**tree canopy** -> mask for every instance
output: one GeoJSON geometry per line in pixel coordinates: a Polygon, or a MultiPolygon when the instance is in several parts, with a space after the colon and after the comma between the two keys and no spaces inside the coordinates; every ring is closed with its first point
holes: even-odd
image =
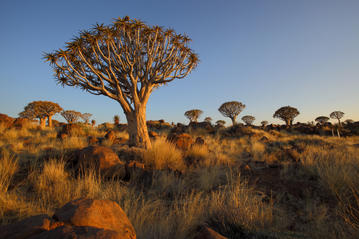
{"type": "Polygon", "coordinates": [[[329,117],[325,116],[320,116],[318,117],[314,120],[320,124],[320,125],[324,125],[329,119],[329,117]]]}
{"type": "Polygon", "coordinates": [[[330,114],[330,118],[335,119],[339,120],[338,121],[339,126],[341,126],[341,124],[340,120],[344,115],[344,113],[340,111],[335,111],[330,114]]]}
{"type": "Polygon", "coordinates": [[[53,68],[57,82],[63,85],[78,87],[92,94],[99,95],[104,95],[119,102],[122,107],[128,122],[128,129],[130,136],[130,144],[150,148],[150,142],[146,126],[145,114],[147,101],[153,89],[174,80],[186,77],[197,65],[199,61],[198,57],[188,46],[190,39],[187,35],[177,34],[171,29],[166,30],[158,26],[151,27],[136,19],[131,19],[127,17],[117,19],[110,25],[97,24],[92,29],[83,31],[71,41],[67,43],[65,49],[60,49],[52,53],[45,54],[45,58],[53,68]]]}
{"type": "Polygon", "coordinates": [[[197,122],[197,121],[199,117],[203,112],[202,110],[197,109],[194,109],[186,111],[184,115],[191,121],[189,122],[197,122]]]}
{"type": "Polygon", "coordinates": [[[250,115],[246,115],[241,118],[243,121],[244,122],[248,125],[253,125],[251,124],[255,121],[255,117],[250,115]]]}
{"type": "Polygon", "coordinates": [[[37,118],[40,120],[40,124],[43,126],[45,122],[45,118],[48,118],[48,125],[52,127],[52,122],[51,117],[57,113],[61,112],[63,110],[62,109],[59,105],[59,104],[49,101],[32,101],[34,102],[30,102],[26,107],[25,105],[24,111],[19,113],[20,117],[32,119],[37,118]]]}
{"type": "Polygon", "coordinates": [[[285,106],[280,108],[274,113],[273,118],[278,118],[284,121],[285,121],[286,125],[288,126],[292,125],[292,123],[295,117],[299,115],[300,113],[296,108],[289,106],[285,106]]]}
{"type": "Polygon", "coordinates": [[[78,120],[82,115],[81,113],[73,110],[65,110],[67,111],[62,111],[61,114],[65,119],[68,123],[74,123],[78,121],[78,120]]]}
{"type": "Polygon", "coordinates": [[[234,126],[236,118],[242,111],[245,107],[245,106],[243,103],[235,101],[230,101],[232,102],[226,102],[221,105],[218,110],[223,116],[228,117],[232,120],[232,123],[234,126]]]}

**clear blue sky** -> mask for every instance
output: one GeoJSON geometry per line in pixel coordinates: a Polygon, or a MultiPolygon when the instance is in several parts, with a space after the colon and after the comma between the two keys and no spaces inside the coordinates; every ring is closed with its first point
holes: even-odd
{"type": "Polygon", "coordinates": [[[201,61],[197,69],[185,79],[175,81],[158,89],[151,95],[147,109],[147,118],[179,122],[188,122],[183,114],[186,110],[197,108],[204,110],[203,118],[210,115],[214,120],[225,119],[217,110],[223,102],[235,100],[243,102],[247,106],[240,116],[248,114],[253,115],[257,118],[256,125],[262,120],[280,122],[272,118],[274,111],[285,104],[298,108],[301,114],[295,119],[302,122],[312,121],[318,115],[328,115],[335,110],[343,110],[346,119],[359,120],[359,0],[235,0],[231,1],[197,0],[128,1],[92,0],[32,1],[2,0],[0,4],[0,82],[0,112],[15,117],[27,103],[36,100],[49,100],[59,103],[63,108],[92,113],[97,122],[112,121],[113,115],[119,114],[122,122],[126,121],[120,105],[112,100],[103,96],[93,96],[76,88],[56,86],[51,68],[42,59],[42,52],[51,52],[61,47],[81,30],[87,29],[96,23],[110,24],[113,18],[128,16],[140,19],[150,25],[157,25],[174,28],[177,33],[186,33],[192,40],[191,47],[199,56],[201,61]]]}

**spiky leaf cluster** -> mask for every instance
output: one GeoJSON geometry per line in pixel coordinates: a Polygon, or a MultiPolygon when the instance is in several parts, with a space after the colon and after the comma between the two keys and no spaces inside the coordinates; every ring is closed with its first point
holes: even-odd
{"type": "Polygon", "coordinates": [[[185,35],[177,34],[171,29],[166,30],[158,26],[151,27],[138,20],[125,17],[116,19],[112,24],[107,26],[97,24],[92,29],[81,32],[79,36],[67,43],[66,47],[45,55],[46,59],[54,69],[56,79],[61,85],[75,86],[96,95],[104,95],[120,102],[126,113],[133,111],[137,102],[146,102],[152,89],[176,79],[183,78],[196,67],[199,61],[197,56],[188,46],[190,39],[185,35]]]}
{"type": "Polygon", "coordinates": [[[191,121],[189,122],[197,122],[197,121],[199,117],[203,112],[203,111],[198,109],[194,109],[192,110],[186,111],[184,115],[191,121]]]}
{"type": "Polygon", "coordinates": [[[314,120],[320,124],[320,125],[324,125],[329,119],[329,117],[325,116],[320,116],[318,117],[314,120]]]}
{"type": "Polygon", "coordinates": [[[231,118],[231,119],[237,117],[242,111],[245,107],[245,106],[243,103],[235,101],[230,101],[232,102],[226,102],[221,105],[218,110],[223,116],[231,118]]]}
{"type": "Polygon", "coordinates": [[[78,121],[78,120],[82,115],[81,113],[73,110],[65,110],[67,111],[62,111],[61,114],[65,119],[68,123],[74,123],[78,121]]]}
{"type": "Polygon", "coordinates": [[[273,118],[277,118],[281,119],[287,123],[293,121],[294,118],[299,115],[299,111],[295,108],[290,106],[285,106],[280,108],[274,113],[273,118]]]}

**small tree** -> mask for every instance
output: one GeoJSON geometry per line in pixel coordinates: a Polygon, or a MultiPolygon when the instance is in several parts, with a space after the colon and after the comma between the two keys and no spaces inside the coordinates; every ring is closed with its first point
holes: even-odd
{"type": "Polygon", "coordinates": [[[204,122],[211,123],[212,119],[211,117],[207,117],[203,120],[206,121],[204,122]]]}
{"type": "Polygon", "coordinates": [[[119,124],[120,123],[120,119],[119,115],[115,115],[113,119],[115,126],[119,124]]]}
{"type": "Polygon", "coordinates": [[[192,110],[186,111],[184,115],[191,121],[189,122],[197,122],[197,121],[199,117],[203,112],[203,111],[198,109],[194,109],[192,110]]]}
{"type": "Polygon", "coordinates": [[[251,124],[255,121],[255,117],[250,115],[245,115],[247,116],[244,116],[241,118],[243,122],[244,121],[246,124],[247,125],[253,125],[251,124]]]}
{"type": "Polygon", "coordinates": [[[132,20],[128,17],[116,19],[112,25],[106,26],[97,24],[93,29],[81,32],[79,37],[68,43],[65,50],[61,49],[45,56],[46,59],[54,69],[56,79],[63,85],[74,86],[96,95],[104,95],[120,103],[128,122],[129,145],[147,148],[151,148],[151,142],[149,138],[146,123],[146,105],[153,90],[176,79],[181,79],[187,76],[197,65],[199,61],[197,55],[187,46],[191,39],[185,35],[177,34],[171,29],[165,30],[158,26],[151,27],[138,20],[132,20]]]}
{"type": "Polygon", "coordinates": [[[240,102],[234,101],[230,101],[232,102],[226,102],[221,105],[218,110],[223,116],[228,117],[232,120],[232,125],[235,125],[237,116],[240,114],[245,107],[245,105],[240,102]]]}
{"type": "Polygon", "coordinates": [[[346,125],[347,124],[351,124],[354,123],[354,120],[350,119],[349,119],[345,120],[346,125]]]}
{"type": "Polygon", "coordinates": [[[328,123],[329,117],[325,116],[324,116],[320,116],[316,118],[315,121],[318,122],[320,125],[324,125],[327,121],[328,123]]]}
{"type": "Polygon", "coordinates": [[[261,121],[261,124],[263,128],[267,126],[268,125],[268,121],[264,120],[265,121],[261,121]]]}
{"type": "Polygon", "coordinates": [[[299,115],[299,111],[295,108],[290,106],[284,106],[279,109],[274,113],[273,118],[278,118],[284,121],[285,121],[287,127],[290,127],[292,124],[295,117],[299,115]]]}
{"type": "Polygon", "coordinates": [[[344,113],[340,111],[335,111],[330,114],[330,118],[335,119],[339,120],[338,121],[339,128],[340,126],[341,128],[341,123],[340,119],[344,116],[344,113]]]}
{"type": "Polygon", "coordinates": [[[77,122],[79,118],[80,118],[82,114],[79,112],[72,110],[65,110],[67,111],[62,111],[61,114],[69,124],[77,122]]]}
{"type": "Polygon", "coordinates": [[[224,127],[226,123],[224,120],[219,120],[217,121],[216,122],[216,126],[220,127],[224,127]]]}
{"type": "Polygon", "coordinates": [[[88,124],[89,122],[90,117],[91,119],[92,114],[90,113],[85,113],[81,114],[81,117],[85,124],[88,124]]]}

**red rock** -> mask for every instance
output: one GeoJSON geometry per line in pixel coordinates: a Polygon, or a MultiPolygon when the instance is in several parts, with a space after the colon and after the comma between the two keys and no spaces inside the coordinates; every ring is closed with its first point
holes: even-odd
{"type": "Polygon", "coordinates": [[[202,227],[199,232],[195,238],[196,239],[226,239],[228,238],[221,235],[212,229],[208,227],[204,226],[206,227],[202,227]]]}
{"type": "Polygon", "coordinates": [[[130,237],[124,237],[118,232],[110,230],[106,230],[101,228],[89,227],[76,227],[67,225],[65,226],[59,227],[53,230],[40,233],[28,239],[117,239],[132,238],[130,237]]]}
{"type": "Polygon", "coordinates": [[[118,164],[123,164],[123,163],[119,158],[117,154],[110,148],[102,146],[90,146],[80,150],[78,158],[78,167],[81,169],[93,168],[92,169],[103,171],[102,170],[108,169],[118,164]]]}
{"type": "Polygon", "coordinates": [[[107,230],[114,231],[120,233],[121,237],[117,237],[115,238],[132,239],[136,238],[135,230],[124,212],[120,206],[115,202],[108,200],[78,199],[78,200],[72,201],[68,203],[64,206],[56,211],[53,217],[55,219],[58,221],[62,221],[68,224],[79,227],[90,227],[101,228],[107,230]]]}
{"type": "Polygon", "coordinates": [[[55,227],[59,224],[54,224],[53,220],[47,215],[43,214],[41,215],[33,216],[25,219],[16,223],[2,226],[0,226],[0,239],[25,239],[30,237],[30,236],[38,234],[44,231],[50,230],[50,229],[55,227]]]}
{"type": "Polygon", "coordinates": [[[11,127],[11,126],[15,119],[5,114],[0,114],[0,124],[2,124],[7,128],[11,127]]]}
{"type": "Polygon", "coordinates": [[[182,134],[170,134],[167,138],[167,140],[175,144],[176,147],[183,150],[187,150],[191,147],[193,143],[193,139],[192,139],[191,135],[184,133],[182,134]]]}

